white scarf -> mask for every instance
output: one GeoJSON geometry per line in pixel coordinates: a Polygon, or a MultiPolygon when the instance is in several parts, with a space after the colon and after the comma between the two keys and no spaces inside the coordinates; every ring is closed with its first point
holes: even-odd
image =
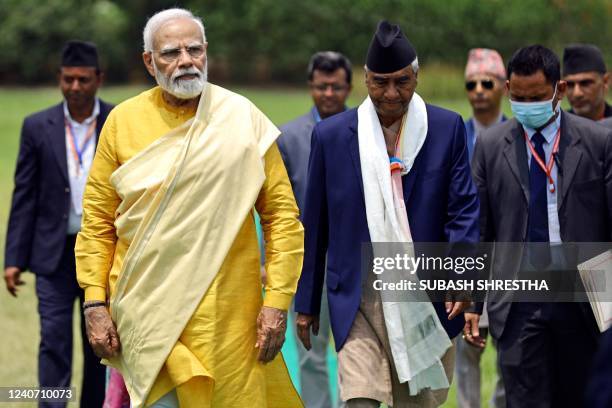
{"type": "MultiPolygon", "coordinates": [[[[426,388],[434,389],[449,388],[449,383],[440,360],[451,344],[431,302],[418,302],[423,297],[411,291],[405,291],[400,301],[383,301],[383,312],[393,358],[400,382],[408,382],[411,396],[426,388]]],[[[410,231],[403,233],[394,203],[389,159],[381,126],[373,103],[368,96],[358,108],[358,138],[367,221],[375,257],[382,254],[377,243],[401,243],[399,248],[410,256],[415,256],[410,231]]],[[[400,136],[403,168],[402,175],[407,174],[412,168],[416,158],[425,141],[428,129],[426,105],[420,96],[414,93],[408,108],[400,136]]],[[[418,281],[416,274],[403,273],[400,278],[418,281]]]]}

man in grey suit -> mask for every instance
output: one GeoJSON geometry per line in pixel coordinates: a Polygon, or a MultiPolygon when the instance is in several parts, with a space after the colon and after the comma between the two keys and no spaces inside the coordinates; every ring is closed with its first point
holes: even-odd
{"type": "MultiPolygon", "coordinates": [[[[607,242],[612,240],[612,131],[586,119],[563,112],[558,108],[566,90],[566,83],[560,79],[560,65],[557,56],[545,47],[536,45],[519,49],[509,61],[507,86],[514,118],[484,132],[476,145],[472,166],[481,204],[481,240],[489,242],[539,242],[550,243],[573,242],[607,242]],[[554,147],[558,137],[558,152],[554,147]]],[[[588,373],[598,341],[598,331],[589,303],[520,303],[507,298],[501,303],[499,297],[488,296],[489,329],[497,342],[508,407],[582,407],[588,373]]],[[[517,270],[532,260],[526,256],[518,256],[512,251],[504,251],[502,246],[496,246],[493,264],[493,277],[501,268],[517,270]]],[[[477,337],[477,318],[471,313],[463,333],[467,337],[477,337]]]]}
{"type": "MultiPolygon", "coordinates": [[[[330,116],[346,110],[346,101],[352,88],[351,82],[352,78],[351,64],[345,56],[334,51],[316,52],[311,58],[308,67],[308,82],[314,105],[309,112],[280,127],[282,133],[277,142],[288,173],[300,212],[301,219],[304,209],[307,173],[311,142],[311,133],[316,123],[330,116]]],[[[308,351],[295,336],[299,355],[301,395],[307,407],[332,407],[329,386],[329,378],[326,359],[330,335],[329,314],[327,308],[327,298],[323,296],[320,317],[321,321],[316,323],[315,335],[312,339],[311,347],[308,351]]]]}

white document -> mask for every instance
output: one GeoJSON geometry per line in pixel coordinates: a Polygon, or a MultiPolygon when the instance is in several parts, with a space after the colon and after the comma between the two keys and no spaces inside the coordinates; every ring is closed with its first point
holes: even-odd
{"type": "Polygon", "coordinates": [[[608,301],[612,296],[612,250],[609,250],[577,266],[583,283],[587,292],[588,297],[600,331],[603,332],[609,328],[612,324],[612,302],[608,301]]]}

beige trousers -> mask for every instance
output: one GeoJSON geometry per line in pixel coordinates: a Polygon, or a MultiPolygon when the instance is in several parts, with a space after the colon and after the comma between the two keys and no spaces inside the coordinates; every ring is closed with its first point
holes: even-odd
{"type": "MultiPolygon", "coordinates": [[[[393,361],[383,316],[383,308],[379,292],[375,291],[371,284],[365,283],[360,305],[347,340],[338,354],[338,372],[340,397],[344,401],[360,398],[364,398],[382,402],[390,407],[399,408],[431,408],[440,406],[446,401],[449,389],[433,390],[427,389],[415,396],[410,396],[408,384],[399,382],[393,361]]],[[[455,347],[453,343],[441,360],[450,384],[453,376],[455,356],[455,347]]]]}

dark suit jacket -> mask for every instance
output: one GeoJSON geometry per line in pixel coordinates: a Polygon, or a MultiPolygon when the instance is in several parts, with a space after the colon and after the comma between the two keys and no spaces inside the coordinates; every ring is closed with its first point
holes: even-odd
{"type": "Polygon", "coordinates": [[[311,145],[311,134],[316,122],[312,109],[311,111],[281,126],[280,129],[282,133],[277,142],[282,157],[286,167],[300,213],[300,219],[303,219],[303,214],[306,190],[308,163],[311,145]]]}
{"type": "MultiPolygon", "coordinates": [[[[52,107],[29,116],[25,119],[22,127],[20,145],[15,174],[15,185],[8,224],[5,251],[5,267],[14,266],[40,274],[48,275],[55,271],[62,254],[66,239],[71,199],[67,165],[63,104],[61,103],[52,107]]],[[[97,134],[99,135],[103,124],[113,106],[100,100],[100,111],[97,122],[97,134]]]]}
{"type": "Polygon", "coordinates": [[[594,361],[593,368],[586,395],[588,407],[593,408],[607,408],[612,407],[612,328],[609,328],[602,336],[600,347],[594,361]]]}
{"type": "MultiPolygon", "coordinates": [[[[305,254],[304,265],[295,300],[295,308],[297,312],[313,315],[319,315],[324,276],[326,275],[331,324],[337,350],[343,346],[352,325],[361,300],[362,243],[370,243],[366,214],[357,135],[357,109],[351,109],[322,121],[316,125],[312,134],[312,145],[309,166],[304,220],[305,234],[305,254]]],[[[427,104],[428,124],[428,135],[410,173],[403,177],[403,191],[412,235],[414,242],[478,242],[478,198],[470,174],[464,124],[458,114],[427,104]]],[[[465,323],[462,316],[449,321],[441,303],[434,304],[442,323],[451,338],[457,335],[465,323]]]]}
{"type": "MultiPolygon", "coordinates": [[[[561,240],[565,242],[606,242],[612,240],[612,132],[594,122],[562,111],[561,116],[561,132],[558,159],[562,169],[558,173],[558,210],[561,240]]],[[[529,172],[525,139],[522,126],[514,118],[484,131],[476,144],[472,165],[474,179],[479,192],[481,208],[480,224],[482,242],[526,242],[529,194],[529,172]]],[[[489,326],[493,336],[499,338],[502,334],[511,303],[495,301],[489,297],[488,308],[489,326]]],[[[513,252],[496,251],[493,266],[493,273],[501,267],[519,269],[521,259],[513,252]]]]}

